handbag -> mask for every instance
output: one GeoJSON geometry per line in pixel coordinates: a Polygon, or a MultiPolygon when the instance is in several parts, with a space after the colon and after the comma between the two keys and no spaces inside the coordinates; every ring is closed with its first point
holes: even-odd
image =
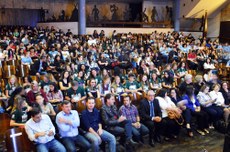
{"type": "Polygon", "coordinates": [[[184,121],[184,120],[181,114],[179,113],[175,110],[167,110],[169,120],[170,119],[174,119],[177,123],[179,125],[183,125],[184,121]]]}

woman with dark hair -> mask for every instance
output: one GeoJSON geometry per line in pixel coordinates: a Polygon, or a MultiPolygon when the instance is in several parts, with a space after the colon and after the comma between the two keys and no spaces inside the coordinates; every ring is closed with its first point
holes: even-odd
{"type": "Polygon", "coordinates": [[[17,87],[12,93],[8,101],[7,109],[5,110],[8,111],[10,113],[11,113],[14,103],[14,99],[17,95],[24,96],[25,94],[25,90],[21,87],[17,87]]]}
{"type": "Polygon", "coordinates": [[[155,66],[156,64],[156,68],[157,67],[161,66],[162,62],[161,58],[158,52],[155,52],[152,60],[154,64],[155,66]]]}
{"type": "Polygon", "coordinates": [[[145,60],[141,60],[139,64],[139,66],[137,70],[137,73],[141,75],[146,74],[148,75],[149,74],[149,70],[146,64],[145,60]]]}
{"type": "Polygon", "coordinates": [[[15,55],[14,56],[14,51],[12,49],[8,49],[8,53],[6,54],[8,54],[7,59],[9,60],[13,60],[15,55]]]}
{"type": "Polygon", "coordinates": [[[59,85],[60,89],[63,93],[65,95],[67,90],[70,88],[71,88],[70,77],[69,72],[66,71],[64,72],[63,73],[60,80],[59,81],[59,85]]]}
{"type": "Polygon", "coordinates": [[[90,75],[87,82],[87,85],[89,85],[89,80],[93,78],[96,80],[96,85],[100,84],[101,82],[102,84],[102,79],[100,75],[99,77],[97,70],[95,69],[91,69],[90,75]]]}
{"type": "Polygon", "coordinates": [[[208,135],[209,131],[206,129],[209,128],[208,115],[208,114],[201,109],[199,101],[194,93],[194,87],[189,85],[189,86],[186,87],[186,93],[182,98],[182,99],[187,100],[188,104],[187,102],[186,107],[189,110],[184,111],[184,115],[186,126],[187,131],[188,129],[188,133],[190,137],[194,135],[193,134],[191,127],[191,119],[193,115],[196,118],[197,122],[197,132],[202,135],[205,135],[206,132],[208,135]]]}
{"type": "Polygon", "coordinates": [[[23,86],[31,85],[32,81],[33,81],[31,77],[29,76],[25,77],[24,76],[24,81],[23,86]]]}
{"type": "MultiPolygon", "coordinates": [[[[82,65],[79,65],[78,71],[81,71],[89,75],[88,73],[89,73],[88,67],[84,64],[80,64],[82,65]]],[[[74,73],[76,73],[75,71],[74,73]]]]}
{"type": "Polygon", "coordinates": [[[207,70],[211,70],[215,69],[215,67],[213,63],[212,63],[210,58],[207,58],[205,63],[203,65],[204,69],[207,70]]]}
{"type": "Polygon", "coordinates": [[[100,98],[101,94],[100,95],[100,91],[96,84],[96,79],[92,78],[89,80],[89,83],[87,87],[86,88],[87,97],[89,97],[100,98]]]}
{"type": "Polygon", "coordinates": [[[98,64],[100,68],[101,69],[105,69],[103,68],[108,69],[109,69],[109,63],[106,58],[105,59],[104,53],[102,53],[99,55],[98,64]]]}
{"type": "Polygon", "coordinates": [[[162,116],[162,122],[163,130],[162,132],[165,137],[165,140],[168,141],[171,139],[169,138],[177,138],[177,137],[179,134],[180,128],[179,124],[174,120],[176,119],[170,119],[168,115],[168,111],[173,111],[179,115],[181,115],[181,110],[178,108],[176,106],[168,96],[167,94],[167,90],[163,88],[164,89],[159,90],[159,92],[157,94],[156,98],[159,102],[160,108],[161,108],[162,116]]]}
{"type": "Polygon", "coordinates": [[[221,86],[220,92],[221,92],[223,96],[225,101],[225,105],[230,105],[230,90],[228,86],[228,83],[227,82],[223,82],[221,86]]]}
{"type": "Polygon", "coordinates": [[[153,72],[151,75],[150,82],[150,88],[154,90],[161,89],[162,87],[161,80],[158,76],[157,73],[153,72]]]}
{"type": "Polygon", "coordinates": [[[169,95],[171,99],[174,103],[176,105],[183,99],[179,96],[178,91],[176,88],[171,88],[169,91],[169,95]]]}
{"type": "Polygon", "coordinates": [[[109,71],[105,69],[102,70],[101,78],[103,79],[109,77],[111,77],[109,71]]]}
{"type": "Polygon", "coordinates": [[[31,107],[29,107],[25,99],[26,98],[24,98],[19,95],[17,95],[14,100],[15,101],[12,109],[10,125],[12,127],[24,127],[24,125],[28,119],[28,113],[31,109],[31,107]]]}
{"type": "Polygon", "coordinates": [[[61,61],[61,56],[60,55],[56,55],[54,59],[54,64],[52,65],[54,65],[56,70],[58,73],[62,73],[64,69],[62,66],[62,65],[64,61],[62,59],[61,61]]]}
{"type": "Polygon", "coordinates": [[[177,75],[178,73],[179,78],[183,78],[186,74],[188,74],[186,66],[186,62],[181,62],[177,71],[177,75]]]}
{"type": "Polygon", "coordinates": [[[142,91],[146,93],[150,88],[150,84],[148,80],[148,76],[145,74],[143,74],[141,78],[140,85],[141,85],[142,91]]]}
{"type": "Polygon", "coordinates": [[[77,72],[79,73],[74,74],[74,80],[78,82],[78,86],[82,86],[81,87],[85,88],[85,81],[86,83],[85,79],[86,77],[84,72],[82,71],[77,72]]]}
{"type": "Polygon", "coordinates": [[[50,104],[52,103],[46,102],[45,102],[43,97],[41,96],[43,95],[37,94],[36,97],[36,101],[37,105],[41,110],[43,114],[46,114],[51,116],[55,116],[56,114],[56,112],[54,110],[52,105],[50,104]]]}
{"type": "Polygon", "coordinates": [[[63,101],[64,98],[63,97],[62,91],[58,89],[57,84],[55,82],[51,82],[49,85],[49,89],[50,88],[48,93],[47,94],[48,101],[52,104],[55,109],[56,109],[57,105],[58,104],[63,101]]]}
{"type": "Polygon", "coordinates": [[[164,76],[162,80],[162,87],[168,89],[172,88],[173,86],[173,82],[174,80],[172,76],[171,76],[169,71],[164,71],[164,76]]]}

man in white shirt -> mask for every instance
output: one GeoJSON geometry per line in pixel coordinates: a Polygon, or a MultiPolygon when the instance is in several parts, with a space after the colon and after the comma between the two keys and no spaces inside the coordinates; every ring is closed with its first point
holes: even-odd
{"type": "Polygon", "coordinates": [[[55,129],[48,115],[44,114],[41,114],[41,112],[39,108],[33,108],[31,111],[31,118],[26,122],[25,127],[26,132],[30,140],[36,143],[36,148],[37,152],[47,152],[51,151],[60,152],[66,152],[66,150],[64,146],[58,141],[55,139],[54,138],[55,133],[55,129]]]}

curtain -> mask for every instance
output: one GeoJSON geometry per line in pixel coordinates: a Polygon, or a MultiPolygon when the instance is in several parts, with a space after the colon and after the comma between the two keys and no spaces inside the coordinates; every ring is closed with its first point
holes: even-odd
{"type": "Polygon", "coordinates": [[[39,21],[40,17],[39,9],[7,9],[1,8],[0,11],[0,25],[25,25],[36,26],[37,22],[39,21]]]}

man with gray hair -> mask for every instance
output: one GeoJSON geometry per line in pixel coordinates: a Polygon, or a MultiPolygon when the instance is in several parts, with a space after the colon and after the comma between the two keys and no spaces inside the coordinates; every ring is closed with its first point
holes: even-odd
{"type": "Polygon", "coordinates": [[[45,92],[41,89],[40,89],[37,81],[33,81],[31,84],[33,85],[31,85],[31,89],[27,94],[27,98],[30,105],[33,106],[36,102],[36,96],[37,94],[41,94],[44,99],[45,102],[48,102],[48,99],[45,92]]]}
{"type": "Polygon", "coordinates": [[[179,92],[180,90],[181,94],[184,94],[186,89],[188,85],[193,85],[192,79],[193,79],[191,74],[186,74],[184,78],[184,80],[179,86],[179,92]]]}

